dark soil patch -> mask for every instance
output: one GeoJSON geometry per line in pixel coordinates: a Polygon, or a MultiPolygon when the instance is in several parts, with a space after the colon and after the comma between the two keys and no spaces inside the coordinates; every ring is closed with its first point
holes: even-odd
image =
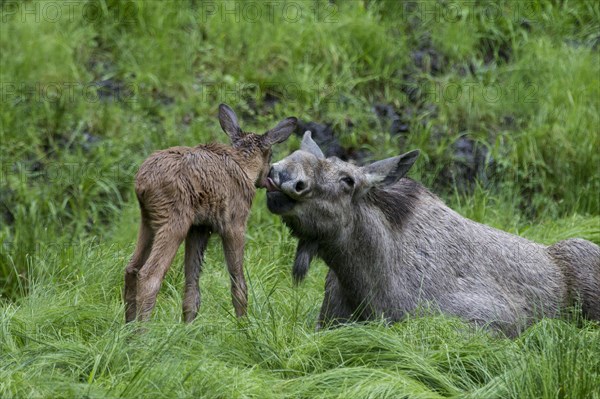
{"type": "Polygon", "coordinates": [[[256,117],[260,115],[263,116],[272,114],[276,105],[281,102],[284,97],[282,94],[273,89],[265,89],[263,94],[257,90],[250,91],[243,96],[243,99],[248,109],[243,109],[239,112],[242,118],[248,121],[256,121],[256,117]],[[258,102],[256,98],[259,98],[258,102]]]}
{"type": "Polygon", "coordinates": [[[430,43],[426,43],[419,48],[411,52],[411,58],[415,67],[424,73],[426,73],[432,76],[436,76],[443,73],[447,65],[447,61],[445,57],[433,47],[430,43]]]}
{"type": "MultiPolygon", "coordinates": [[[[171,105],[175,103],[175,99],[174,98],[159,90],[157,88],[153,88],[152,91],[152,98],[156,101],[162,105],[167,106],[171,105]]],[[[130,94],[134,94],[132,93],[127,93],[130,94]]]]}
{"type": "Polygon", "coordinates": [[[383,129],[388,131],[392,135],[404,134],[409,132],[410,128],[410,123],[408,119],[403,117],[398,114],[392,105],[379,103],[373,106],[373,111],[376,115],[383,129]]]}
{"type": "Polygon", "coordinates": [[[330,157],[334,156],[346,161],[361,165],[365,164],[370,158],[370,152],[366,150],[352,147],[343,147],[340,142],[331,125],[312,121],[299,121],[296,131],[297,136],[301,136],[307,131],[311,131],[313,139],[323,151],[326,157],[330,157]]]}
{"type": "Polygon", "coordinates": [[[12,189],[8,188],[0,188],[0,221],[7,225],[11,226],[15,221],[15,217],[12,211],[14,209],[15,199],[15,193],[12,189]]]}
{"type": "Polygon", "coordinates": [[[512,47],[508,41],[500,40],[495,40],[488,38],[482,38],[479,43],[479,47],[483,55],[483,60],[485,64],[489,64],[493,63],[498,60],[506,63],[510,62],[513,56],[513,51],[512,47]]]}
{"type": "Polygon", "coordinates": [[[454,186],[461,192],[468,192],[472,191],[474,183],[478,181],[484,185],[488,183],[490,175],[494,169],[495,163],[489,154],[488,148],[483,144],[472,139],[464,135],[454,142],[450,149],[450,154],[448,154],[448,167],[445,167],[437,178],[435,184],[442,189],[446,189],[454,186]]]}

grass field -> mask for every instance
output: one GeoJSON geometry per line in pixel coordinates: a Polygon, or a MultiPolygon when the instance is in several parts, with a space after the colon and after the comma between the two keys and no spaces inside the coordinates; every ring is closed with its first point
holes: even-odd
{"type": "MultiPolygon", "coordinates": [[[[249,223],[245,260],[250,299],[248,318],[235,319],[220,242],[214,238],[209,245],[201,285],[203,303],[197,321],[190,325],[181,324],[182,249],[164,281],[152,319],[143,335],[124,323],[123,271],[133,250],[140,215],[133,191],[133,177],[139,165],[152,151],[170,146],[227,140],[217,123],[217,104],[225,101],[237,111],[248,130],[262,131],[287,115],[330,125],[343,148],[374,160],[420,147],[422,155],[410,175],[429,187],[465,217],[547,244],[577,236],[600,244],[600,4],[592,1],[335,1],[226,2],[77,0],[73,1],[0,1],[0,398],[115,398],[119,397],[294,398],[600,398],[600,327],[573,312],[562,319],[542,320],[516,339],[499,338],[442,315],[415,316],[391,326],[376,322],[317,332],[313,330],[322,297],[326,265],[316,261],[303,285],[293,288],[290,273],[296,243],[280,220],[266,209],[264,192],[257,194],[249,223]],[[393,109],[393,115],[373,111],[380,108],[393,109]]],[[[299,146],[296,136],[275,150],[275,161],[299,146]]]]}

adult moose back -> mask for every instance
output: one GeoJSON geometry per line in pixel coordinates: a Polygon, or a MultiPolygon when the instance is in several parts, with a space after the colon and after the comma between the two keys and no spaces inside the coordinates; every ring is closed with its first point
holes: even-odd
{"type": "Polygon", "coordinates": [[[314,255],[322,258],[330,269],[326,279],[325,294],[318,325],[351,320],[366,320],[382,316],[395,322],[422,305],[430,305],[479,325],[487,325],[512,337],[537,318],[555,316],[564,308],[578,301],[585,316],[600,321],[600,247],[584,239],[571,239],[545,246],[462,217],[420,184],[404,176],[416,160],[420,152],[414,151],[360,168],[332,157],[327,160],[307,131],[299,150],[272,166],[267,181],[267,204],[271,212],[279,214],[294,235],[299,239],[294,266],[294,276],[297,281],[303,278],[314,255]]]}

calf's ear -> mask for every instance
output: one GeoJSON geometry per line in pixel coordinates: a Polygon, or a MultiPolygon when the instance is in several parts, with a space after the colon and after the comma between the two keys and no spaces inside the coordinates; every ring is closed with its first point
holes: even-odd
{"type": "Polygon", "coordinates": [[[297,123],[297,118],[293,117],[289,117],[284,120],[280,122],[272,129],[267,132],[263,135],[263,139],[265,143],[270,146],[274,144],[280,143],[286,140],[291,134],[295,130],[297,123]]]}
{"type": "Polygon", "coordinates": [[[222,128],[224,132],[228,134],[228,135],[232,141],[236,141],[242,137],[242,130],[239,125],[237,117],[235,113],[228,105],[224,104],[219,104],[219,121],[222,128]]]}
{"type": "Polygon", "coordinates": [[[413,165],[418,157],[420,152],[419,150],[414,150],[404,154],[375,162],[361,168],[367,179],[368,185],[387,185],[395,183],[405,175],[413,165]]]}
{"type": "Polygon", "coordinates": [[[314,155],[319,159],[324,159],[325,157],[322,151],[314,140],[312,139],[310,131],[305,131],[301,144],[300,150],[310,153],[314,155]]]}

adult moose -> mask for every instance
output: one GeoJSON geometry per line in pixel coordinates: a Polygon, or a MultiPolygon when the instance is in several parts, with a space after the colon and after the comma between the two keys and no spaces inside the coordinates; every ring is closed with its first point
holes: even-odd
{"type": "Polygon", "coordinates": [[[592,319],[600,320],[600,247],[584,239],[571,239],[545,246],[467,219],[455,212],[419,183],[404,177],[419,155],[417,150],[359,168],[336,158],[326,158],[307,131],[300,149],[272,166],[267,181],[267,205],[271,212],[279,214],[294,236],[299,239],[294,267],[295,280],[302,280],[314,255],[322,258],[329,267],[318,325],[355,320],[366,320],[382,316],[395,322],[421,305],[432,305],[443,312],[457,316],[479,325],[487,325],[513,337],[538,317],[557,315],[562,308],[579,300],[584,315],[592,319]]]}

